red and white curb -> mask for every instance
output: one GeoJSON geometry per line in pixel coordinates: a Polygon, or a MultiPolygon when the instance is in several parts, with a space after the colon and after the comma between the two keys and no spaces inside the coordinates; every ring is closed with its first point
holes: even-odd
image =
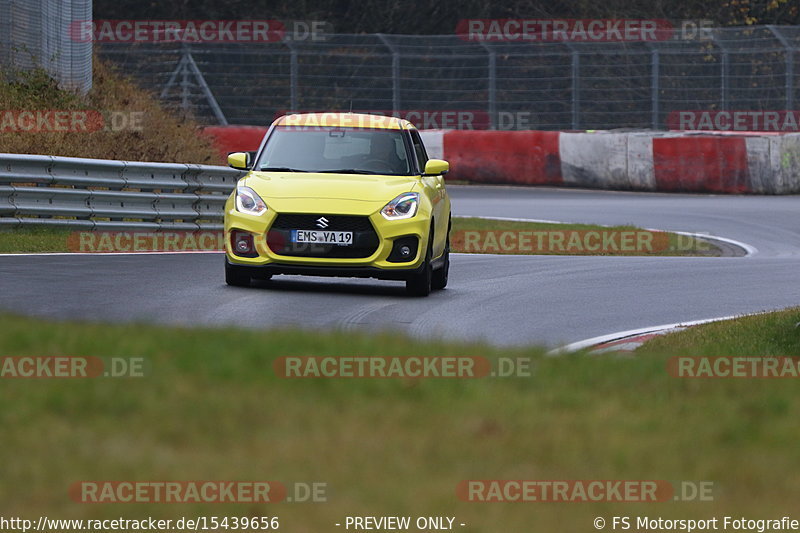
{"type": "Polygon", "coordinates": [[[591,354],[618,353],[630,353],[640,346],[658,336],[682,330],[692,326],[740,318],[746,316],[752,316],[759,313],[735,315],[675,323],[618,332],[591,338],[569,344],[549,351],[546,355],[551,356],[557,356],[581,350],[586,350],[591,354]]]}
{"type": "Polygon", "coordinates": [[[593,346],[588,350],[590,354],[599,354],[611,352],[618,353],[631,353],[648,341],[656,337],[675,331],[679,331],[686,328],[675,328],[675,329],[637,335],[614,341],[608,342],[593,346]]]}

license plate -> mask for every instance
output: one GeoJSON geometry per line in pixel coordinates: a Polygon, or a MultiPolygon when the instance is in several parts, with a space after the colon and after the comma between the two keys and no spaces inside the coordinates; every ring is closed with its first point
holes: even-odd
{"type": "Polygon", "coordinates": [[[330,244],[342,246],[348,246],[353,244],[353,232],[331,231],[305,230],[292,230],[292,242],[299,243],[322,244],[330,244]]]}

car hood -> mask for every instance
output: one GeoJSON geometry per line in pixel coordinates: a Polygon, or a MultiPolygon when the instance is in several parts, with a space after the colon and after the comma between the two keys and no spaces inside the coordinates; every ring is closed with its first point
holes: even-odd
{"type": "Polygon", "coordinates": [[[323,173],[291,173],[253,172],[242,183],[253,189],[269,204],[270,199],[320,199],[345,200],[386,203],[400,194],[413,191],[418,183],[418,179],[413,176],[391,176],[323,173]]]}

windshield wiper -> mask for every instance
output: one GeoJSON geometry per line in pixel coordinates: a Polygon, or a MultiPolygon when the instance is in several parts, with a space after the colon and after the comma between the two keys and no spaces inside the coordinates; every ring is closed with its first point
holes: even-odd
{"type": "Polygon", "coordinates": [[[261,168],[260,171],[264,171],[285,172],[310,172],[306,170],[305,170],[287,167],[264,167],[266,168],[261,168]]]}
{"type": "Polygon", "coordinates": [[[322,173],[332,173],[353,174],[380,174],[380,172],[377,172],[359,169],[355,169],[349,168],[351,169],[342,169],[320,170],[315,172],[322,173]]]}

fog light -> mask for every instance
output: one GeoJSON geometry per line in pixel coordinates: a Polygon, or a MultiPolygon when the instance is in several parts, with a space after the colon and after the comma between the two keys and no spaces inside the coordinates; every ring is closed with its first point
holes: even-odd
{"type": "Polygon", "coordinates": [[[404,236],[394,240],[392,251],[387,259],[388,262],[396,263],[411,262],[417,255],[419,239],[415,236],[404,236]]]}
{"type": "Polygon", "coordinates": [[[257,257],[257,253],[255,250],[254,242],[252,234],[241,231],[231,231],[231,246],[235,254],[244,257],[257,257]]]}

